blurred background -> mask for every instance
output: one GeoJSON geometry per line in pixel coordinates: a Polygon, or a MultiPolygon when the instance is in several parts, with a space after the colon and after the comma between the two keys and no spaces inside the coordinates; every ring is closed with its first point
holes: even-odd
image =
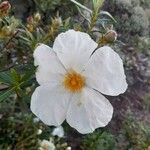
{"type": "Polygon", "coordinates": [[[145,0],[77,0],[82,6],[69,0],[14,0],[6,1],[0,0],[0,150],[61,150],[137,150],[150,150],[150,0],[145,0]],[[114,108],[114,114],[110,123],[104,128],[97,129],[93,134],[83,135],[80,134],[66,123],[62,124],[63,128],[59,128],[49,127],[45,125],[30,112],[30,98],[34,90],[38,85],[35,79],[35,68],[33,64],[33,59],[32,55],[34,50],[38,43],[44,43],[52,46],[55,38],[58,34],[72,28],[80,31],[87,32],[100,46],[107,45],[111,46],[116,51],[117,51],[123,60],[128,84],[128,90],[122,95],[115,97],[108,97],[114,108]],[[91,14],[86,8],[92,10],[91,14]]]}

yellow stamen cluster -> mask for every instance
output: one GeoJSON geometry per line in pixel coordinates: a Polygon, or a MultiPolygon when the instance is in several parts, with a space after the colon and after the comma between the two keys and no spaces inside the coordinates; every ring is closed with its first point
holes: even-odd
{"type": "Polygon", "coordinates": [[[64,77],[63,84],[65,88],[71,92],[80,92],[83,88],[85,85],[85,77],[78,73],[72,70],[67,73],[66,74],[64,77]]]}

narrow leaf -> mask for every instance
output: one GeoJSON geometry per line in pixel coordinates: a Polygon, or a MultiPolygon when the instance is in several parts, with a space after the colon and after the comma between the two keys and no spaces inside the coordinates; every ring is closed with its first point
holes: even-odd
{"type": "Polygon", "coordinates": [[[19,83],[20,79],[20,75],[17,73],[15,69],[11,69],[11,77],[13,81],[13,82],[15,85],[19,83]]]}
{"type": "Polygon", "coordinates": [[[12,82],[11,78],[9,74],[5,72],[1,72],[0,75],[0,83],[4,83],[5,84],[10,85],[12,82]]]}
{"type": "Polygon", "coordinates": [[[114,18],[109,12],[105,11],[101,11],[100,14],[101,15],[106,15],[112,19],[115,23],[117,22],[114,18]]]}
{"type": "Polygon", "coordinates": [[[92,10],[91,10],[78,2],[75,0],[69,0],[81,8],[84,9],[90,13],[92,13],[92,10]]]}
{"type": "Polygon", "coordinates": [[[6,91],[1,93],[0,96],[0,102],[1,102],[9,97],[13,92],[15,88],[14,87],[6,91]]]}

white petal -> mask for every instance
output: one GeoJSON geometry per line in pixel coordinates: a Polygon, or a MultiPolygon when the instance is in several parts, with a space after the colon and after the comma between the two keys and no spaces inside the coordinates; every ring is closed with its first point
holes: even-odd
{"type": "Polygon", "coordinates": [[[52,134],[53,136],[57,136],[61,138],[64,137],[64,130],[62,126],[58,126],[60,127],[56,127],[53,131],[52,134]]]}
{"type": "Polygon", "coordinates": [[[56,38],[53,46],[54,52],[55,50],[59,58],[65,67],[65,68],[70,69],[74,69],[79,72],[80,71],[82,70],[84,65],[88,60],[93,51],[96,49],[97,45],[97,43],[92,40],[88,34],[82,32],[71,30],[68,31],[64,33],[59,34],[57,38],[56,38]]]}
{"type": "Polygon", "coordinates": [[[117,53],[114,50],[107,46],[104,46],[96,51],[91,57],[86,67],[85,66],[85,71],[84,73],[86,77],[87,84],[88,86],[97,90],[104,94],[114,96],[118,95],[125,92],[127,88],[126,77],[124,72],[123,63],[121,59],[117,53]]]}
{"type": "Polygon", "coordinates": [[[65,120],[67,108],[68,108],[70,97],[71,96],[70,93],[66,92],[59,84],[59,86],[55,84],[51,85],[44,85],[37,87],[32,96],[31,101],[31,109],[34,114],[42,120],[45,124],[50,125],[58,126],[61,125],[64,120],[65,120]]]}
{"type": "Polygon", "coordinates": [[[60,78],[61,75],[65,73],[65,70],[58,58],[55,52],[49,47],[46,45],[42,44],[36,48],[34,52],[35,66],[38,66],[36,74],[36,78],[39,84],[47,83],[53,81],[54,77],[60,78]]]}
{"type": "Polygon", "coordinates": [[[71,101],[67,113],[67,117],[66,119],[69,124],[79,132],[83,134],[91,133],[92,132],[97,128],[106,126],[111,119],[112,117],[113,112],[113,108],[109,101],[102,95],[98,92],[92,89],[86,88],[85,88],[81,94],[75,95],[74,96],[71,101]]]}

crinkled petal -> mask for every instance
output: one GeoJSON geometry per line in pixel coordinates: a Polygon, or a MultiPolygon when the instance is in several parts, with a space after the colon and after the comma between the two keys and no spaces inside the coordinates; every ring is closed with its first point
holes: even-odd
{"type": "Polygon", "coordinates": [[[50,82],[56,82],[52,80],[57,79],[53,77],[57,77],[59,79],[61,75],[65,73],[65,69],[59,60],[56,54],[49,46],[42,44],[36,48],[33,55],[34,55],[35,65],[36,66],[38,66],[36,74],[36,78],[38,82],[40,85],[43,84],[50,82]]]}
{"type": "Polygon", "coordinates": [[[89,35],[85,33],[77,31],[71,30],[68,31],[64,33],[59,34],[57,38],[55,40],[53,47],[54,51],[58,54],[57,55],[65,67],[65,68],[69,69],[73,69],[79,72],[83,69],[84,65],[88,60],[93,51],[96,49],[97,45],[97,43],[93,41],[89,35]]]}
{"type": "Polygon", "coordinates": [[[127,88],[127,86],[126,77],[124,72],[123,63],[121,59],[117,53],[114,50],[107,46],[105,46],[103,47],[98,49],[91,57],[87,65],[86,65],[84,73],[86,77],[87,86],[88,86],[95,89],[104,94],[114,96],[118,95],[125,92],[127,88]]]}
{"type": "Polygon", "coordinates": [[[31,108],[32,112],[46,124],[48,125],[52,125],[57,126],[61,125],[63,121],[64,121],[66,116],[66,112],[68,107],[71,95],[71,94],[64,90],[60,85],[56,84],[52,84],[50,85],[42,85],[38,87],[37,87],[32,96],[31,101],[31,108]]]}
{"type": "Polygon", "coordinates": [[[92,132],[97,128],[106,126],[111,119],[112,117],[113,112],[113,108],[109,101],[102,95],[98,92],[94,90],[89,88],[85,88],[82,92],[81,94],[77,94],[73,96],[71,101],[69,105],[69,108],[67,112],[67,116],[66,119],[68,123],[69,124],[79,132],[83,134],[91,133],[92,132]]]}

